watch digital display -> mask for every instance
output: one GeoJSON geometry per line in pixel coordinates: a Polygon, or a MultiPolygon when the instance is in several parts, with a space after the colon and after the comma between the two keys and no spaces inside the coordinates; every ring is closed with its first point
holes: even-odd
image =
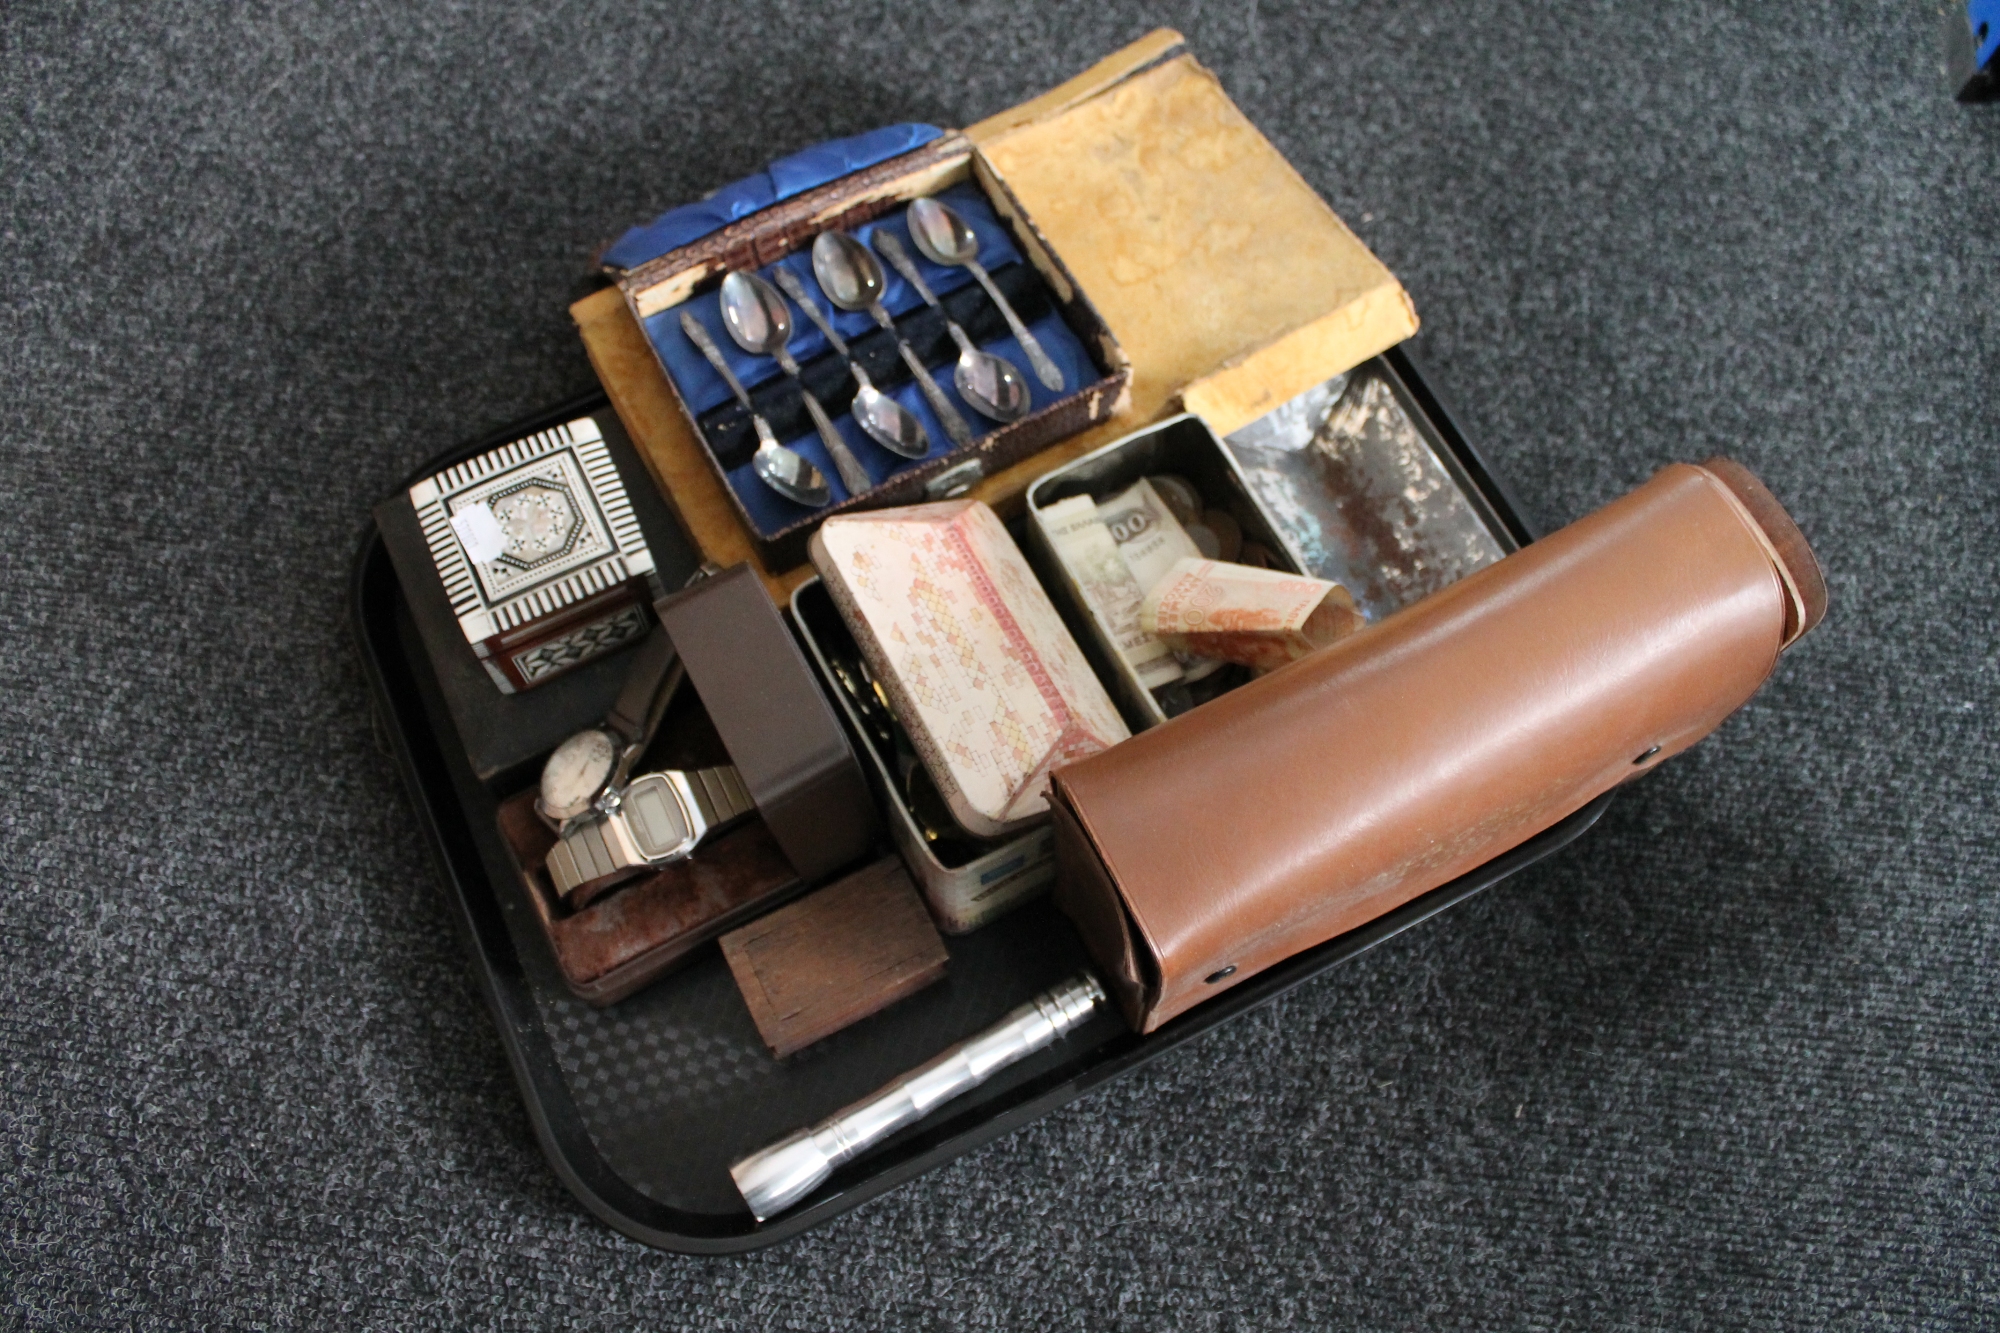
{"type": "Polygon", "coordinates": [[[691,840],[692,829],[678,795],[664,778],[651,776],[635,781],[624,793],[620,808],[627,827],[638,850],[649,859],[656,859],[680,850],[691,840]]]}

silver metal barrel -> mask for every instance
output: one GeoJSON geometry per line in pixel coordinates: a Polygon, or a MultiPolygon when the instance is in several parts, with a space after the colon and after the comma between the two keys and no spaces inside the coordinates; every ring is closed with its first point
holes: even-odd
{"type": "Polygon", "coordinates": [[[1106,996],[1096,977],[1086,971],[1018,1007],[992,1027],[956,1045],[930,1061],[816,1125],[802,1129],[739,1161],[730,1170],[738,1189],[759,1221],[768,1220],[805,1197],[836,1168],[948,1101],[981,1084],[999,1070],[1047,1047],[1082,1023],[1106,996]]]}

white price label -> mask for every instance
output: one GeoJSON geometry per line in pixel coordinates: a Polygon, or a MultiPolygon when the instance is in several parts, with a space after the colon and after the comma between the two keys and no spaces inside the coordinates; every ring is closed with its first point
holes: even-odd
{"type": "Polygon", "coordinates": [[[505,549],[505,536],[498,521],[486,503],[478,502],[458,511],[451,517],[451,524],[469,558],[476,563],[485,563],[498,558],[505,549]]]}

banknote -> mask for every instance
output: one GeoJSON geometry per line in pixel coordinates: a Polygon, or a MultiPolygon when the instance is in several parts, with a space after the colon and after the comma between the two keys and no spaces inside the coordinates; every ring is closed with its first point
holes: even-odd
{"type": "Polygon", "coordinates": [[[1173,649],[1267,670],[1297,660],[1358,630],[1365,623],[1349,593],[1339,585],[1325,580],[1199,558],[1180,560],[1148,593],[1139,612],[1140,625],[1173,649]]]}
{"type": "Polygon", "coordinates": [[[1042,523],[1056,554],[1100,626],[1145,687],[1151,690],[1181,680],[1183,672],[1168,648],[1139,625],[1138,612],[1144,595],[1092,497],[1084,493],[1042,508],[1042,523]]]}
{"type": "Polygon", "coordinates": [[[1200,557],[1200,552],[1166,502],[1147,479],[1142,479],[1102,503],[1097,509],[1143,595],[1181,559],[1200,557]]]}
{"type": "MultiPolygon", "coordinates": [[[[1181,559],[1200,558],[1203,554],[1172,512],[1172,508],[1147,479],[1143,478],[1099,505],[1100,514],[1142,595],[1160,581],[1181,559]]],[[[1176,649],[1176,659],[1185,680],[1198,682],[1220,669],[1222,662],[1176,649]]]]}

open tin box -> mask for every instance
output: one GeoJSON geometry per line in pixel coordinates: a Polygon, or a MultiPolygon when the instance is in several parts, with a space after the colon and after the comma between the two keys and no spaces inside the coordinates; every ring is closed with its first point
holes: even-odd
{"type": "Polygon", "coordinates": [[[791,598],[793,625],[822,674],[825,689],[840,707],[862,753],[895,846],[911,872],[940,929],[951,935],[965,934],[1001,916],[1051,883],[1055,871],[1053,826],[1045,823],[1011,837],[981,841],[958,828],[868,673],[860,651],[822,582],[815,577],[798,586],[791,598]]]}
{"type": "Polygon", "coordinates": [[[1172,417],[1050,471],[1030,486],[1026,498],[1027,552],[1045,588],[1134,732],[1157,725],[1199,703],[1202,696],[1149,690],[1114,645],[1112,631],[1090,608],[1074,577],[1056,554],[1046,516],[1051,505],[1085,493],[1101,500],[1145,477],[1169,473],[1189,481],[1210,508],[1221,510],[1284,571],[1333,580],[1356,595],[1358,610],[1371,623],[1517,550],[1519,540],[1489,503],[1391,359],[1383,356],[1325,382],[1222,440],[1198,414],[1172,417]]]}
{"type": "MultiPolygon", "coordinates": [[[[1108,1011],[839,1170],[799,1207],[759,1224],[736,1193],[727,1168],[741,1156],[878,1088],[1086,965],[1082,940],[1039,889],[1050,869],[1028,837],[924,874],[921,815],[898,791],[898,770],[836,678],[841,628],[806,579],[750,530],[621,289],[590,296],[573,309],[608,397],[695,549],[660,553],[661,581],[676,587],[700,560],[751,564],[783,603],[875,778],[895,841],[926,890],[953,880],[969,921],[1015,906],[949,940],[945,980],[782,1061],[768,1055],[719,951],[704,945],[667,975],[607,1008],[586,1003],[564,983],[503,829],[502,808],[533,776],[474,773],[380,534],[371,532],[354,567],[353,616],[388,745],[406,780],[540,1143],[561,1179],[593,1213],[624,1233],[661,1248],[702,1254],[748,1250],[796,1235],[1206,1032],[1569,843],[1600,817],[1608,795],[1484,866],[1340,937],[1286,960],[1142,1037],[1108,1011]],[[967,870],[1002,886],[986,903],[965,888],[967,870]]],[[[1532,538],[1515,507],[1399,346],[1416,325],[1403,290],[1249,124],[1172,33],[1157,33],[1049,94],[965,131],[962,169],[989,175],[1034,223],[1017,236],[1063,256],[1059,269],[1098,314],[1128,364],[1124,411],[1031,457],[997,466],[970,493],[995,505],[1030,549],[1029,486],[1082,479],[1107,459],[1131,467],[1145,439],[1096,454],[1179,404],[1201,415],[1200,446],[1243,489],[1231,501],[1256,501],[1257,480],[1233,451],[1231,435],[1358,365],[1389,378],[1465,501],[1507,546],[1532,538]]],[[[609,670],[577,677],[578,712],[609,707],[618,681],[609,670]]],[[[507,433],[506,439],[598,408],[603,400],[570,404],[507,433]]],[[[497,437],[426,463],[432,471],[503,442],[497,437]]]]}

